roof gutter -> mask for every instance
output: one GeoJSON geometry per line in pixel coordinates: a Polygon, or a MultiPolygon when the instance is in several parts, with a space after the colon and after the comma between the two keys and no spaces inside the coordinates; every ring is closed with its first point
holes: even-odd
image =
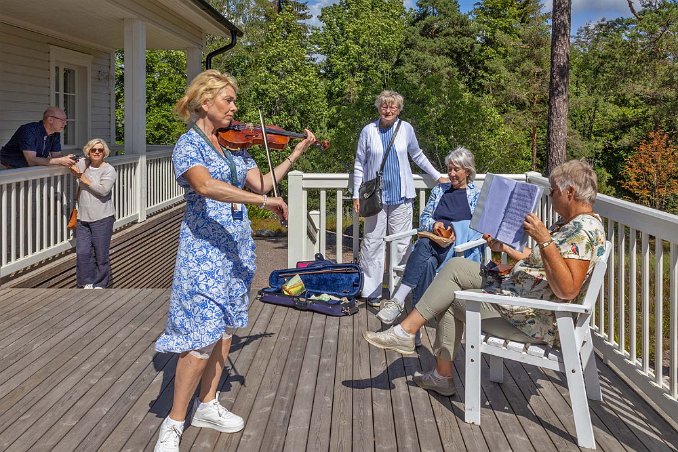
{"type": "Polygon", "coordinates": [[[211,69],[212,65],[212,60],[214,57],[231,49],[236,45],[237,39],[237,34],[235,30],[231,30],[231,42],[225,46],[217,49],[213,51],[208,54],[205,60],[205,69],[211,69]]]}
{"type": "Polygon", "coordinates": [[[212,65],[212,58],[233,48],[236,44],[238,36],[243,36],[243,32],[209,4],[206,0],[191,0],[194,4],[204,11],[230,32],[231,38],[231,42],[225,46],[218,49],[208,54],[205,60],[205,68],[210,69],[212,65]]]}

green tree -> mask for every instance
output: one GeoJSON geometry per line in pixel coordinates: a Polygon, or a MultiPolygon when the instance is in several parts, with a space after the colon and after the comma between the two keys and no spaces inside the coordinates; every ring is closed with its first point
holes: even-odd
{"type": "Polygon", "coordinates": [[[402,1],[398,0],[341,0],[337,3],[323,8],[319,18],[323,26],[314,36],[321,73],[327,87],[327,102],[333,130],[332,147],[327,155],[331,162],[329,171],[348,171],[352,166],[357,138],[362,127],[377,116],[373,104],[375,96],[385,88],[399,90],[392,83],[394,67],[403,48],[406,16],[402,1]]]}
{"type": "Polygon", "coordinates": [[[576,134],[570,142],[576,153],[590,158],[607,171],[616,190],[623,194],[621,183],[625,179],[624,164],[649,131],[661,128],[670,136],[675,135],[678,125],[678,119],[675,114],[678,109],[678,67],[674,61],[678,52],[678,3],[666,1],[643,2],[644,7],[632,18],[607,21],[579,30],[573,45],[573,66],[571,114],[572,126],[576,134]]]}

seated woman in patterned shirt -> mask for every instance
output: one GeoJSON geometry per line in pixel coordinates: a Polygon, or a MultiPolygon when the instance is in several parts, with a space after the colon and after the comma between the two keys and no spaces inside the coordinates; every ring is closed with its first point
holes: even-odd
{"type": "MultiPolygon", "coordinates": [[[[561,218],[549,229],[532,213],[524,219],[524,230],[538,244],[537,248],[518,251],[488,236],[484,237],[493,251],[504,252],[516,262],[506,277],[494,285],[481,275],[479,263],[463,258],[452,258],[436,277],[419,302],[403,322],[383,332],[364,332],[364,337],[371,345],[405,354],[415,353],[415,334],[428,320],[438,320],[433,351],[436,358],[436,367],[425,374],[415,373],[414,380],[419,386],[450,397],[456,392],[452,381],[453,359],[459,348],[464,327],[465,311],[463,303],[454,300],[454,292],[458,290],[479,290],[506,295],[566,302],[577,302],[579,295],[586,292],[582,289],[596,262],[605,251],[605,234],[601,219],[591,210],[597,193],[597,177],[590,165],[583,161],[572,160],[555,168],[550,176],[552,205],[561,218]]],[[[481,309],[482,329],[489,334],[518,342],[553,344],[557,336],[555,318],[551,312],[483,303],[481,309]]]]}

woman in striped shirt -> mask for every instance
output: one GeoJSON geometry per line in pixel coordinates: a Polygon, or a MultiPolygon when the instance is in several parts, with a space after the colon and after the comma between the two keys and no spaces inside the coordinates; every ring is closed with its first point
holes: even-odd
{"type": "MultiPolygon", "coordinates": [[[[448,182],[447,178],[434,168],[419,146],[413,127],[407,122],[398,118],[403,108],[403,97],[395,91],[383,91],[376,98],[375,104],[380,118],[364,126],[359,138],[354,167],[353,205],[355,213],[359,213],[360,203],[358,196],[360,186],[363,180],[370,180],[375,177],[391,139],[398,130],[391,149],[387,156],[382,176],[383,186],[382,199],[384,208],[377,214],[364,219],[364,234],[360,254],[360,263],[364,273],[364,281],[362,295],[371,306],[379,306],[384,268],[384,236],[412,229],[412,202],[415,197],[414,182],[408,156],[425,172],[439,182],[448,182]]],[[[398,245],[398,261],[403,257],[409,244],[407,240],[402,240],[398,245]]]]}

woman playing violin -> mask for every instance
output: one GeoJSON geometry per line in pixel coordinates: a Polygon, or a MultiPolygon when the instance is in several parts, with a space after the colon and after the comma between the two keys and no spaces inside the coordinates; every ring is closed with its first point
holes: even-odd
{"type": "MultiPolygon", "coordinates": [[[[177,364],[172,408],[160,429],[155,451],[178,451],[190,398],[200,383],[199,404],[191,421],[192,426],[212,428],[222,432],[238,432],[244,427],[244,419],[230,412],[219,403],[217,390],[235,329],[246,326],[248,322],[248,295],[255,270],[255,247],[245,204],[256,204],[287,219],[287,206],[281,197],[266,197],[273,185],[270,174],[263,175],[250,155],[244,150],[231,151],[221,148],[217,135],[218,129],[228,127],[237,111],[236,102],[237,85],[232,76],[209,69],[196,76],[174,109],[191,127],[177,142],[172,156],[177,182],[187,189],[185,214],[181,227],[174,277],[165,332],[156,341],[156,351],[180,353],[177,364]]],[[[277,180],[284,176],[294,163],[316,140],[312,132],[306,130],[307,135],[284,161],[273,170],[277,180]]]]}

